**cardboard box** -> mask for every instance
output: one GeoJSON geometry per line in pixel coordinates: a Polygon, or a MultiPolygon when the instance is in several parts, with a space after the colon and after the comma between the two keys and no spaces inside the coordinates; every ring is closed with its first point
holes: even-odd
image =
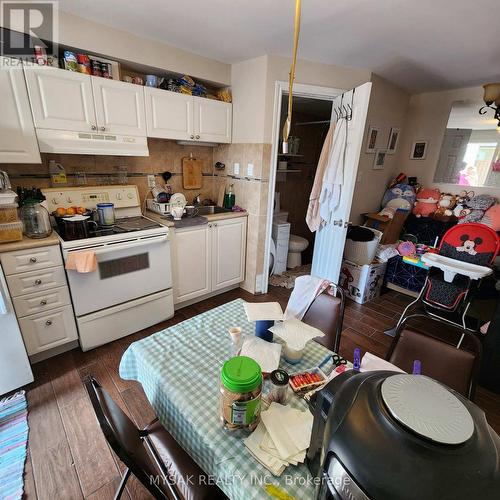
{"type": "Polygon", "coordinates": [[[340,285],[344,290],[347,297],[361,304],[372,300],[380,294],[383,281],[386,270],[387,263],[375,260],[371,264],[363,265],[359,265],[343,259],[340,275],[340,285]]]}

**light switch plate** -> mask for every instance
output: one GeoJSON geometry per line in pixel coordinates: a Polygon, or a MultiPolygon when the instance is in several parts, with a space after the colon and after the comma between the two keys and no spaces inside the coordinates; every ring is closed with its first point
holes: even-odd
{"type": "Polygon", "coordinates": [[[155,175],[151,175],[151,174],[147,176],[148,186],[150,188],[154,188],[156,184],[155,183],[155,175]]]}
{"type": "Polygon", "coordinates": [[[254,165],[252,163],[248,163],[247,166],[247,175],[249,176],[253,176],[254,169],[254,165]]]}
{"type": "Polygon", "coordinates": [[[234,163],[233,166],[233,174],[235,175],[239,175],[240,171],[240,164],[238,163],[234,163]]]}

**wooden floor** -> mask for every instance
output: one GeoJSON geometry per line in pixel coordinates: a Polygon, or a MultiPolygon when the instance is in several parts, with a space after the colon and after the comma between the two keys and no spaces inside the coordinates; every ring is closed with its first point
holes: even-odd
{"type": "MultiPolygon", "coordinates": [[[[254,296],[238,289],[183,309],[170,320],[138,333],[85,353],[77,349],[34,365],[35,381],[27,390],[29,409],[29,451],[25,476],[25,498],[41,500],[112,499],[123,467],[108,447],[100,431],[82,381],[89,374],[95,376],[116,401],[139,426],[144,426],[154,418],[154,414],[138,382],[121,380],[118,374],[118,367],[122,354],[132,342],[212,308],[240,297],[250,301],[278,300],[285,307],[290,291],[272,286],[268,295],[254,296]]],[[[347,301],[340,353],[350,360],[355,346],[383,357],[391,340],[382,331],[394,325],[409,298],[394,292],[390,292],[363,306],[347,301]]],[[[486,411],[490,423],[500,434],[500,396],[480,389],[475,402],[486,411]]],[[[139,499],[152,498],[136,480],[131,480],[123,498],[139,499]]]]}

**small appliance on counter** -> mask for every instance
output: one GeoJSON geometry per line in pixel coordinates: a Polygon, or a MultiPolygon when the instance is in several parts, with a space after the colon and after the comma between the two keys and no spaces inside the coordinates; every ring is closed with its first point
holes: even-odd
{"type": "Polygon", "coordinates": [[[500,490],[500,471],[498,461],[500,450],[500,438],[487,423],[484,412],[470,401],[427,376],[402,374],[382,370],[360,373],[350,369],[336,377],[313,397],[314,419],[310,445],[307,455],[307,464],[312,474],[321,479],[316,499],[408,500],[418,498],[429,500],[448,500],[460,498],[497,498],[500,490]]]}

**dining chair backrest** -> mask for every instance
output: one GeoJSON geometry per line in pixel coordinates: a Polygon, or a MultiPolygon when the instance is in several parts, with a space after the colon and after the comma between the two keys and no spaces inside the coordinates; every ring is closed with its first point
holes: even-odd
{"type": "MultiPolygon", "coordinates": [[[[412,373],[414,360],[419,360],[421,364],[421,374],[428,376],[446,385],[472,400],[474,396],[482,349],[480,341],[471,333],[467,335],[473,350],[457,348],[457,344],[450,342],[446,339],[424,332],[421,326],[418,330],[408,325],[409,320],[423,317],[429,326],[434,322],[443,325],[447,324],[441,320],[424,315],[410,315],[396,328],[396,333],[385,359],[408,373],[412,373]]],[[[464,332],[453,327],[452,332],[456,332],[457,336],[464,332]]]]}
{"type": "Polygon", "coordinates": [[[166,495],[151,478],[159,476],[160,472],[148,454],[141,437],[141,432],[132,421],[92,376],[85,381],[86,388],[102,431],[108,443],[119,458],[149,491],[156,499],[168,499],[166,495]]]}
{"type": "Polygon", "coordinates": [[[340,344],[340,340],[342,329],[345,304],[345,299],[343,291],[340,287],[334,286],[335,291],[335,295],[331,295],[325,291],[316,297],[306,312],[301,321],[320,330],[325,334],[323,337],[317,337],[313,339],[333,352],[338,352],[340,344]]]}

